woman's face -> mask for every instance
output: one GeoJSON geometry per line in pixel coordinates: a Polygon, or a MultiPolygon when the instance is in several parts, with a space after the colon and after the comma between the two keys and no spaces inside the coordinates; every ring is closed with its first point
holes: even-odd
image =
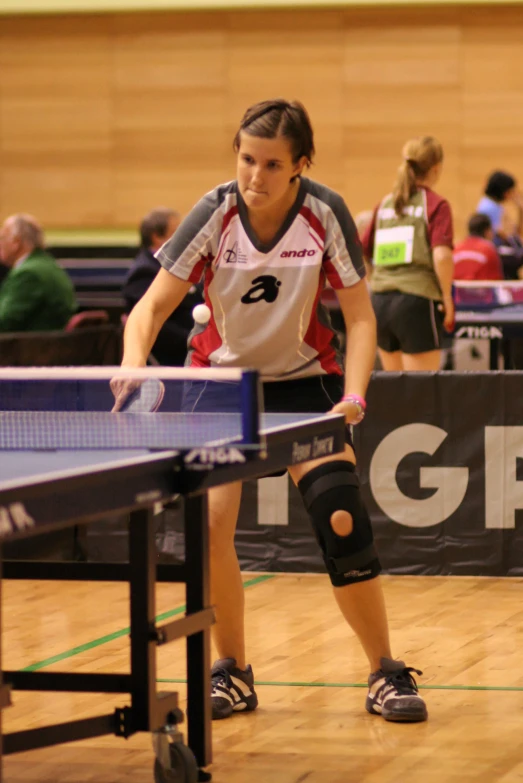
{"type": "Polygon", "coordinates": [[[516,195],[517,191],[517,187],[515,186],[505,192],[503,196],[502,201],[511,201],[515,200],[516,195]]]}
{"type": "Polygon", "coordinates": [[[285,202],[293,189],[291,179],[302,171],[307,161],[306,157],[302,157],[298,163],[293,162],[289,141],[283,137],[269,139],[256,137],[243,132],[240,135],[240,145],[237,157],[237,179],[240,192],[249,210],[256,211],[270,210],[280,203],[288,208],[285,202]]]}

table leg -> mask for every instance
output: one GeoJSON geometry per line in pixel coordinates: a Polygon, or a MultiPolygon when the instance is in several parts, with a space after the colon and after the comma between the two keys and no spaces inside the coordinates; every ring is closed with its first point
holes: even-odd
{"type": "MultiPolygon", "coordinates": [[[[2,550],[0,546],[0,694],[3,688],[3,678],[2,655],[2,643],[3,639],[2,634],[2,554],[2,550]]],[[[2,765],[3,767],[2,758],[2,710],[0,705],[0,783],[2,780],[2,765]]]]}
{"type": "Polygon", "coordinates": [[[155,536],[152,510],[146,509],[132,512],[130,517],[129,538],[131,649],[131,699],[133,718],[133,731],[149,731],[159,727],[150,725],[155,716],[157,699],[156,682],[156,650],[157,644],[153,633],[155,626],[155,600],[156,566],[155,536]]]}
{"type": "Polygon", "coordinates": [[[498,370],[498,365],[500,353],[500,340],[497,338],[491,338],[489,342],[489,370],[498,370]]]}
{"type": "MultiPolygon", "coordinates": [[[[211,689],[210,672],[210,629],[187,637],[187,653],[188,743],[196,758],[199,768],[206,767],[212,760],[211,713],[210,693],[211,689]]],[[[199,611],[210,606],[209,560],[208,500],[205,494],[185,498],[184,507],[185,539],[186,597],[187,614],[199,611]]]]}

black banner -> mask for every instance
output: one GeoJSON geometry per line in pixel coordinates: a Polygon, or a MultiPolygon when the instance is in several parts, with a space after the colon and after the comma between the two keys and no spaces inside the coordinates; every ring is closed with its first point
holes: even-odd
{"type": "MultiPolygon", "coordinates": [[[[376,373],[369,388],[367,418],[353,430],[363,496],[371,518],[384,571],[399,574],[523,575],[523,373],[515,372],[447,373],[376,373]]],[[[289,525],[256,525],[261,512],[256,503],[256,488],[250,487],[245,493],[237,538],[238,550],[244,567],[255,569],[302,571],[324,570],[299,495],[292,486],[289,491],[289,525]]]]}
{"type": "Polygon", "coordinates": [[[484,373],[378,374],[371,385],[368,397],[368,417],[355,434],[364,498],[370,512],[381,557],[387,571],[394,573],[442,574],[519,575],[523,572],[523,412],[523,373],[488,372],[484,373]]]}
{"type": "MultiPolygon", "coordinates": [[[[447,373],[376,373],[369,387],[367,417],[361,425],[353,429],[363,496],[370,513],[384,571],[396,574],[523,575],[523,373],[519,372],[447,373]]],[[[236,541],[242,567],[247,570],[303,572],[322,572],[324,568],[301,498],[288,478],[248,482],[244,488],[236,541]]],[[[113,526],[111,536],[105,527],[96,525],[84,528],[87,556],[102,560],[126,555],[121,525],[113,526]]],[[[170,509],[157,517],[157,544],[161,560],[170,561],[183,557],[183,537],[176,510],[170,509]]]]}

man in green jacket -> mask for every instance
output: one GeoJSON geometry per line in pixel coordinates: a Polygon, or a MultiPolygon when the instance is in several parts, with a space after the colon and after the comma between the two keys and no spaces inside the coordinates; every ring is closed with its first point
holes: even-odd
{"type": "Polygon", "coordinates": [[[58,330],[64,328],[76,309],[74,288],[68,275],[44,249],[44,237],[42,228],[31,215],[17,214],[7,218],[0,229],[0,259],[10,270],[0,289],[0,332],[35,331],[58,330]]]}

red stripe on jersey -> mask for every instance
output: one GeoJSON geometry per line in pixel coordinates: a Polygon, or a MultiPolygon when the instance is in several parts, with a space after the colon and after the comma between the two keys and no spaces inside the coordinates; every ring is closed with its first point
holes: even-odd
{"type": "Polygon", "coordinates": [[[228,210],[223,217],[221,234],[223,235],[229,224],[234,217],[234,216],[238,214],[238,206],[236,205],[229,210],[228,210]]]}
{"type": "Polygon", "coordinates": [[[314,214],[309,207],[302,206],[300,210],[300,214],[305,218],[311,227],[318,235],[322,241],[325,241],[326,231],[320,220],[314,214]]]}
{"type": "Polygon", "coordinates": [[[198,262],[194,266],[188,279],[188,282],[195,283],[195,284],[199,282],[206,266],[211,264],[215,257],[210,253],[206,256],[202,256],[198,262]]]}
{"type": "Polygon", "coordinates": [[[321,251],[323,251],[323,248],[321,244],[318,240],[316,236],[310,232],[309,231],[309,235],[313,240],[320,250],[321,251]]]}
{"type": "Polygon", "coordinates": [[[211,267],[208,267],[205,275],[204,294],[204,298],[205,302],[211,311],[211,317],[206,327],[203,331],[192,338],[190,348],[192,352],[190,366],[195,367],[210,367],[210,361],[209,356],[223,344],[215,322],[211,302],[207,294],[207,290],[213,279],[214,273],[211,267]]]}
{"type": "Polygon", "coordinates": [[[345,287],[345,286],[340,276],[330,258],[325,257],[323,261],[323,269],[330,284],[333,289],[341,289],[345,287]]]}
{"type": "Polygon", "coordinates": [[[226,243],[229,236],[230,236],[231,232],[230,230],[223,234],[221,239],[219,245],[216,257],[219,258],[221,257],[222,250],[226,243]]]}
{"type": "Polygon", "coordinates": [[[319,319],[318,315],[318,311],[321,306],[320,301],[321,294],[324,287],[325,278],[324,275],[320,275],[320,280],[314,303],[310,322],[304,340],[304,342],[318,353],[317,359],[325,372],[331,374],[342,375],[342,371],[336,359],[336,353],[332,345],[334,334],[333,330],[322,324],[319,319]]]}

